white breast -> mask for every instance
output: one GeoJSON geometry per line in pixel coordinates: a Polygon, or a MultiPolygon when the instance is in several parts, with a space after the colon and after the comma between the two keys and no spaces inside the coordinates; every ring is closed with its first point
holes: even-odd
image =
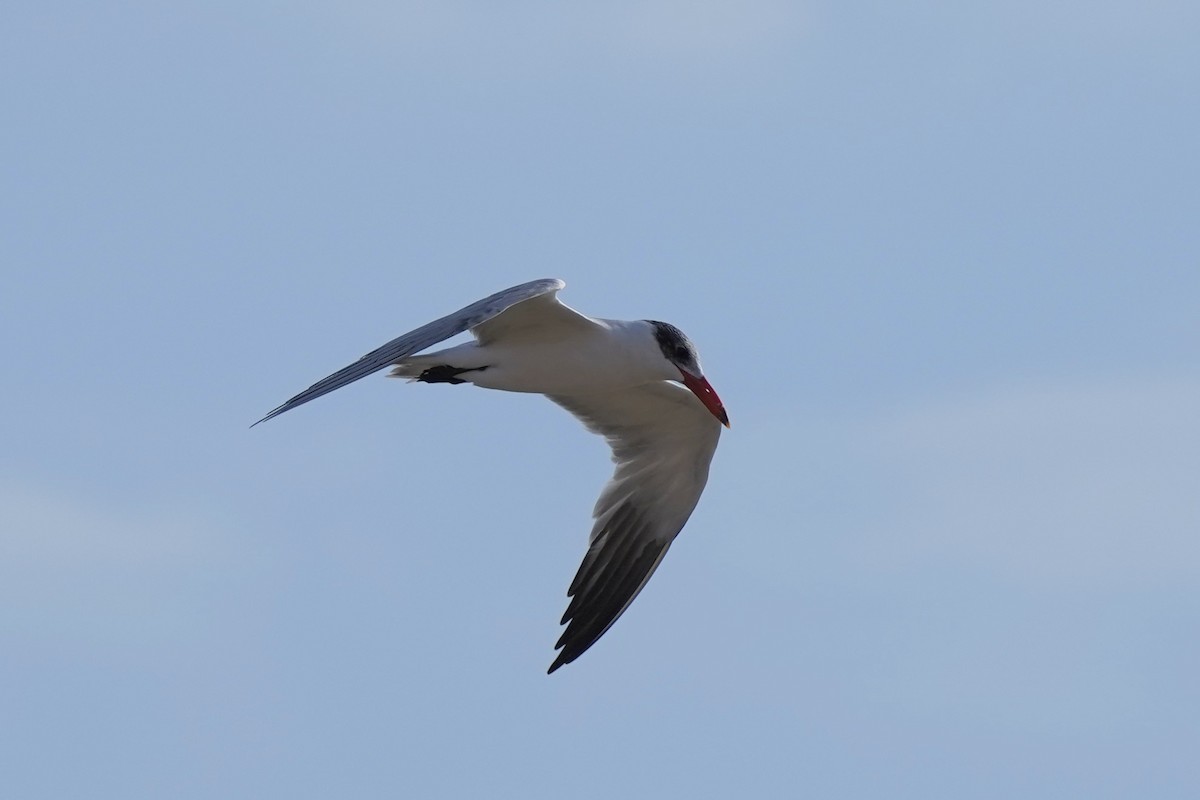
{"type": "Polygon", "coordinates": [[[480,387],[502,390],[560,395],[590,394],[615,390],[678,377],[677,373],[661,354],[649,325],[643,321],[630,322],[602,320],[600,326],[562,336],[560,330],[551,336],[525,336],[501,339],[479,347],[478,354],[487,365],[487,369],[462,375],[480,387]]]}

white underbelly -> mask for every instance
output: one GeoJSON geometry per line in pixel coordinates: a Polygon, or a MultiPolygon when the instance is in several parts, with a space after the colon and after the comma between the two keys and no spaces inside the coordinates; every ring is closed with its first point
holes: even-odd
{"type": "Polygon", "coordinates": [[[636,354],[614,349],[606,341],[595,345],[585,340],[568,340],[513,346],[498,345],[480,349],[487,357],[486,369],[464,373],[461,377],[481,387],[508,391],[566,395],[610,391],[664,379],[636,359],[636,354]]]}

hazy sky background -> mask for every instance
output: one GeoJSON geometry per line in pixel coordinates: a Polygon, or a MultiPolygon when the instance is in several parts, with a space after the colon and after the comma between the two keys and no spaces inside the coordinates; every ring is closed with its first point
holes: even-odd
{"type": "Polygon", "coordinates": [[[1200,19],[1197,2],[780,3],[768,0],[609,2],[9,2],[0,13],[0,333],[4,406],[0,455],[0,794],[9,798],[507,797],[1194,798],[1200,795],[1200,19]],[[610,470],[604,444],[542,398],[370,378],[251,431],[247,425],[300,389],[396,335],[503,287],[545,275],[565,278],[564,301],[593,316],[668,319],[689,333],[732,417],[700,507],[645,592],[606,637],[574,665],[545,676],[595,499],[610,470]]]}

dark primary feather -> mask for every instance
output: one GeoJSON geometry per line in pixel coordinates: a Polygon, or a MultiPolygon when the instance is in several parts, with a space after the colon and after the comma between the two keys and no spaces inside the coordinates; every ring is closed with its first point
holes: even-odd
{"type": "Polygon", "coordinates": [[[590,615],[571,620],[556,646],[561,649],[547,673],[552,673],[562,666],[571,663],[589,649],[608,629],[644,584],[647,578],[664,555],[668,545],[648,545],[630,561],[627,569],[608,586],[609,590],[606,595],[594,601],[594,605],[589,608],[590,615]]]}
{"type": "Polygon", "coordinates": [[[589,430],[607,438],[617,468],[597,503],[589,547],[567,593],[571,599],[561,622],[567,626],[555,647],[561,649],[548,672],[577,659],[615,623],[644,587],[693,511],[707,480],[708,468],[719,438],[720,425],[693,394],[677,384],[661,381],[607,394],[550,398],[581,420],[589,430]]]}

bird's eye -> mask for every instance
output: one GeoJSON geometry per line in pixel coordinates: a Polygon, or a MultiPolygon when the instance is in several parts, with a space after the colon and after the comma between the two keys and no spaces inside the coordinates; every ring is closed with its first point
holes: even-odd
{"type": "Polygon", "coordinates": [[[689,353],[687,349],[681,346],[676,348],[674,354],[676,359],[681,361],[685,361],[689,359],[689,353]]]}

